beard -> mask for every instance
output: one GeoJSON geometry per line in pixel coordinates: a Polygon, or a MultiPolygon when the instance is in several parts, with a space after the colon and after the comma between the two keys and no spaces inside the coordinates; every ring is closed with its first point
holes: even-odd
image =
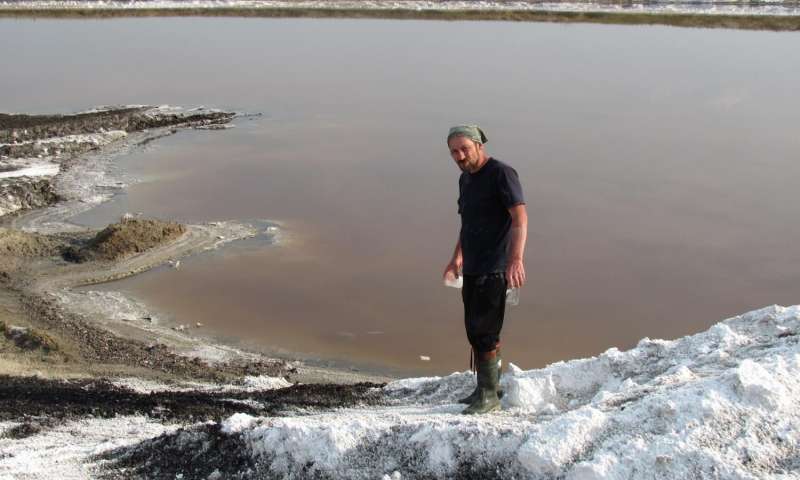
{"type": "Polygon", "coordinates": [[[479,165],[480,158],[476,152],[475,156],[472,156],[464,159],[464,161],[457,164],[461,171],[468,173],[474,173],[477,169],[478,163],[479,165]]]}

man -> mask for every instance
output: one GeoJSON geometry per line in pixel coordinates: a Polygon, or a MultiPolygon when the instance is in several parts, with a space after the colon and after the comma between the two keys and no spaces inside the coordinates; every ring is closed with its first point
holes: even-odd
{"type": "Polygon", "coordinates": [[[463,412],[469,414],[486,413],[500,408],[498,389],[500,362],[498,355],[499,337],[504,318],[506,289],[522,287],[526,279],[523,261],[527,232],[527,215],[521,186],[516,171],[509,166],[487,155],[484,146],[488,139],[479,126],[461,125],[450,129],[447,139],[450,155],[462,171],[459,181],[458,211],[461,216],[461,230],[453,255],[444,272],[445,279],[454,279],[463,274],[462,296],[464,307],[466,332],[477,364],[477,387],[470,396],[459,401],[470,404],[463,412]]]}

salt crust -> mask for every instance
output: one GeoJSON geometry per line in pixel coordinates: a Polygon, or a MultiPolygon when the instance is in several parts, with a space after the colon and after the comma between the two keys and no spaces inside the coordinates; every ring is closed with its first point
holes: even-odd
{"type": "Polygon", "coordinates": [[[46,430],[46,433],[34,435],[23,439],[0,438],[0,480],[23,480],[36,479],[83,480],[94,477],[98,466],[91,458],[95,455],[117,448],[126,446],[176,430],[178,425],[164,425],[158,421],[141,416],[107,418],[92,418],[74,421],[46,430]]]}
{"type": "Polygon", "coordinates": [[[744,479],[769,478],[796,478],[800,456],[800,307],[772,306],[723,321],[702,333],[670,341],[644,339],[633,349],[623,352],[613,348],[596,357],[556,363],[542,369],[526,371],[512,365],[500,381],[507,392],[500,413],[473,417],[460,415],[461,406],[454,402],[474,387],[471,373],[393,381],[383,389],[392,404],[386,407],[358,408],[296,417],[258,418],[239,413],[221,423],[225,432],[243,436],[252,454],[278,478],[301,478],[297,472],[342,478],[385,478],[397,472],[404,478],[427,476],[446,478],[465,468],[499,473],[502,478],[564,478],[568,480],[649,478],[670,479],[705,478],[744,479]]]}
{"type": "Polygon", "coordinates": [[[82,8],[125,9],[129,10],[144,9],[192,8],[199,9],[230,8],[309,8],[392,10],[398,9],[415,10],[534,10],[560,12],[624,12],[647,13],[687,13],[717,15],[800,15],[800,8],[794,0],[729,1],[709,0],[690,1],[682,0],[663,0],[620,2],[616,3],[597,1],[560,1],[520,0],[516,1],[440,0],[268,0],[195,0],[191,1],[167,0],[97,1],[75,0],[37,0],[33,1],[0,1],[0,9],[69,9],[82,8]]]}
{"type": "Polygon", "coordinates": [[[241,384],[226,384],[195,382],[182,382],[178,384],[165,384],[160,382],[136,378],[132,377],[114,380],[112,383],[117,386],[124,387],[139,393],[147,394],[157,392],[179,392],[192,391],[215,392],[246,392],[279,389],[289,387],[292,383],[281,377],[262,376],[245,376],[241,384]]]}
{"type": "Polygon", "coordinates": [[[49,162],[40,162],[32,161],[28,163],[16,162],[18,164],[13,166],[18,169],[8,171],[0,172],[0,178],[30,177],[49,176],[47,177],[54,176],[59,173],[60,167],[61,165],[49,162]]]}

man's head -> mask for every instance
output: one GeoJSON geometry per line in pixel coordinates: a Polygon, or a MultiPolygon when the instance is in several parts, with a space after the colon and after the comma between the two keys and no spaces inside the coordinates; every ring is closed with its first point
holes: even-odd
{"type": "Polygon", "coordinates": [[[460,125],[451,128],[448,134],[447,141],[448,146],[451,156],[461,170],[470,173],[475,173],[485,164],[488,158],[485,152],[484,145],[487,141],[486,135],[479,127],[472,125],[460,125]]]}

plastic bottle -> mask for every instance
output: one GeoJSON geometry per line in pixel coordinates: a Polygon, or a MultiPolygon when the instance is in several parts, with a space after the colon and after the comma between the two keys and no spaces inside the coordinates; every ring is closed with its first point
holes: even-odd
{"type": "Polygon", "coordinates": [[[444,284],[445,286],[459,289],[462,288],[463,282],[463,276],[461,275],[456,276],[452,272],[448,272],[444,279],[444,284]]]}
{"type": "Polygon", "coordinates": [[[513,306],[517,306],[519,303],[519,289],[520,288],[516,287],[506,289],[506,304],[513,306]]]}

